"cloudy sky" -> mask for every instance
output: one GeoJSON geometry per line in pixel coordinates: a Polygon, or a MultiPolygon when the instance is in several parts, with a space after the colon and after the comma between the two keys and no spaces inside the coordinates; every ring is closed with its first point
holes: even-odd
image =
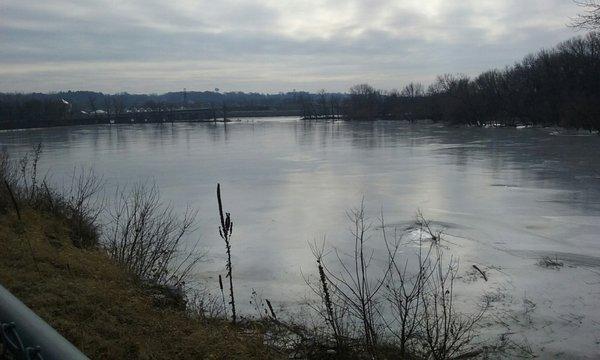
{"type": "Polygon", "coordinates": [[[491,67],[503,67],[540,48],[549,47],[578,33],[566,26],[579,9],[569,0],[264,0],[77,0],[0,0],[0,91],[21,91],[96,90],[108,92],[161,92],[182,90],[208,90],[278,92],[293,89],[343,91],[354,83],[366,82],[384,89],[398,88],[412,80],[428,83],[439,73],[475,74],[491,67]]]}

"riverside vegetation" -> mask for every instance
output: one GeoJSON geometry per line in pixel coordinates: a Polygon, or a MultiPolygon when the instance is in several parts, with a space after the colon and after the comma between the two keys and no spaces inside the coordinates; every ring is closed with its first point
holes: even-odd
{"type": "MultiPolygon", "coordinates": [[[[187,283],[190,274],[204,258],[197,242],[187,249],[182,240],[195,231],[195,211],[187,209],[181,215],[161,200],[156,186],[143,184],[119,189],[108,200],[102,197],[103,180],[92,171],[74,170],[71,185],[64,190],[55,190],[37,172],[41,149],[39,145],[31,154],[14,161],[2,155],[0,170],[3,185],[0,191],[0,282],[91,358],[286,358],[459,359],[490,356],[500,349],[497,345],[476,340],[478,327],[487,310],[486,302],[466,315],[456,309],[454,287],[459,262],[444,255],[443,234],[433,229],[420,213],[414,225],[421,235],[417,239],[406,240],[401,229],[389,227],[380,214],[377,228],[369,221],[362,205],[348,212],[348,219],[352,227],[350,249],[327,249],[324,243],[311,243],[315,259],[315,275],[305,275],[305,281],[316,297],[307,300],[302,314],[314,321],[302,321],[275,312],[270,299],[262,299],[255,293],[251,299],[257,310],[257,316],[240,316],[235,309],[233,266],[229,255],[226,267],[230,299],[226,301],[223,279],[219,276],[221,295],[215,296],[187,283]],[[375,232],[384,245],[385,254],[378,257],[368,243],[375,232]]],[[[218,207],[221,220],[219,233],[225,242],[228,255],[236,251],[232,217],[222,209],[221,188],[217,187],[218,207]]]]}
{"type": "Polygon", "coordinates": [[[181,285],[192,264],[200,258],[194,251],[182,252],[179,243],[184,233],[191,231],[193,213],[189,212],[187,217],[176,216],[173,209],[161,202],[156,187],[143,185],[118,190],[115,205],[109,215],[111,227],[101,226],[100,216],[106,211],[106,203],[98,196],[104,182],[91,171],[75,170],[71,185],[62,191],[55,190],[36,174],[40,150],[39,146],[33,154],[13,161],[2,153],[0,165],[0,282],[59,332],[92,359],[191,359],[208,358],[267,359],[280,357],[276,352],[265,345],[261,333],[251,323],[240,329],[217,317],[207,317],[201,310],[199,294],[183,293],[181,285]]]}

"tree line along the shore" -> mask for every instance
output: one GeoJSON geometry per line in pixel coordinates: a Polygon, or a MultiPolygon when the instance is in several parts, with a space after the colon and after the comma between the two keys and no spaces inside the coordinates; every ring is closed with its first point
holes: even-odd
{"type": "Polygon", "coordinates": [[[410,120],[426,118],[452,124],[513,126],[518,124],[529,125],[554,126],[592,130],[600,130],[600,33],[592,32],[583,37],[577,37],[561,43],[552,49],[526,56],[523,60],[502,70],[489,70],[473,78],[463,75],[441,75],[427,89],[421,84],[410,84],[401,91],[381,92],[367,85],[357,85],[351,89],[346,110],[346,117],[357,119],[389,118],[410,120]]]}
{"type": "Polygon", "coordinates": [[[121,93],[113,95],[86,91],[71,91],[52,94],[0,94],[0,128],[51,126],[93,119],[103,119],[126,112],[171,111],[179,109],[206,108],[248,111],[287,111],[307,119],[340,118],[351,120],[365,120],[386,119],[408,120],[427,119],[452,124],[508,126],[522,125],[543,126],[557,126],[595,131],[600,130],[600,46],[600,32],[592,32],[563,42],[551,49],[545,49],[527,56],[520,61],[503,69],[492,69],[474,77],[458,74],[440,75],[429,87],[419,83],[411,83],[399,90],[383,91],[366,84],[355,85],[346,93],[314,93],[294,91],[276,94],[207,91],[203,92],[172,92],[160,95],[150,95],[121,93]]]}

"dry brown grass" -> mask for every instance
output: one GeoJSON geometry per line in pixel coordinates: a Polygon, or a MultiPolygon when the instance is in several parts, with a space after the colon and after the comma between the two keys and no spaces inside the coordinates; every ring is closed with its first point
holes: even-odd
{"type": "Polygon", "coordinates": [[[50,215],[26,207],[22,211],[23,222],[19,221],[14,211],[0,216],[0,282],[77,347],[93,359],[266,359],[278,356],[265,346],[257,332],[240,330],[222,322],[214,321],[208,324],[198,319],[192,319],[182,310],[156,307],[148,294],[123,270],[101,250],[76,248],[69,238],[69,230],[66,223],[50,215]]]}

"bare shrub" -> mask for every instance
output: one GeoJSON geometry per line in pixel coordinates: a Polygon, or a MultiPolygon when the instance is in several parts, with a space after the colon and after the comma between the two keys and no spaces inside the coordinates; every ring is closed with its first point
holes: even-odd
{"type": "Polygon", "coordinates": [[[9,154],[5,152],[0,152],[0,176],[3,181],[9,185],[12,186],[16,184],[16,169],[13,161],[11,161],[9,154]]]}
{"type": "MultiPolygon", "coordinates": [[[[404,358],[418,357],[436,359],[447,359],[472,356],[480,351],[473,346],[475,330],[486,309],[486,305],[476,311],[474,315],[460,314],[455,307],[454,281],[458,271],[458,262],[451,257],[446,264],[442,250],[442,232],[434,232],[429,222],[419,213],[417,218],[421,234],[417,244],[403,241],[403,234],[396,229],[390,234],[382,215],[380,219],[382,236],[386,251],[387,262],[378,267],[371,267],[374,262],[374,250],[370,250],[365,246],[370,226],[367,222],[363,206],[348,213],[354,241],[354,251],[343,257],[338,250],[334,249],[336,272],[326,264],[323,247],[311,246],[317,262],[320,287],[309,283],[312,290],[320,297],[322,305],[315,308],[336,339],[341,337],[348,345],[355,339],[364,343],[364,350],[374,358],[384,357],[392,353],[404,358]],[[340,327],[346,322],[355,325],[359,332],[349,334],[359,337],[345,339],[340,336],[340,327]],[[409,249],[416,249],[415,255],[406,255],[409,249]],[[373,271],[378,271],[378,278],[373,277],[373,271]]],[[[345,329],[355,329],[346,324],[345,329]]]]}
{"type": "MultiPolygon", "coordinates": [[[[382,235],[388,252],[388,258],[390,270],[386,285],[386,300],[390,307],[391,317],[386,323],[386,327],[396,340],[401,357],[407,357],[409,349],[417,347],[419,341],[418,336],[423,324],[423,295],[434,271],[430,265],[431,261],[433,246],[424,249],[422,236],[420,237],[416,255],[412,260],[417,262],[409,269],[409,258],[402,259],[398,258],[398,251],[402,244],[402,238],[395,227],[392,242],[388,237],[385,222],[382,213],[381,218],[382,235]],[[410,271],[416,266],[417,271],[410,271]]],[[[424,226],[429,223],[421,221],[421,234],[424,226]]],[[[422,218],[420,212],[418,217],[422,218]]]]}
{"type": "Polygon", "coordinates": [[[457,357],[463,357],[467,354],[476,351],[470,346],[475,335],[474,331],[477,324],[482,317],[487,307],[487,304],[474,315],[466,315],[458,313],[455,308],[454,283],[458,270],[458,262],[451,258],[445,265],[442,253],[437,252],[434,260],[425,266],[434,270],[421,295],[423,307],[422,323],[423,343],[426,352],[429,357],[435,359],[451,359],[457,357]]]}
{"type": "Polygon", "coordinates": [[[157,186],[153,184],[140,183],[128,188],[116,189],[115,203],[110,212],[110,223],[107,228],[104,243],[111,256],[119,263],[127,268],[140,280],[155,284],[181,287],[192,269],[201,259],[203,255],[196,252],[198,241],[188,250],[182,249],[182,241],[185,235],[194,231],[194,223],[197,212],[187,208],[181,218],[176,214],[171,205],[162,203],[157,186]]]}
{"type": "Polygon", "coordinates": [[[323,266],[323,261],[325,249],[325,240],[320,244],[314,243],[310,245],[311,249],[316,261],[318,272],[318,280],[314,283],[310,277],[304,277],[306,284],[321,301],[316,304],[309,302],[307,304],[317,315],[319,318],[323,319],[328,331],[321,336],[327,343],[329,337],[333,337],[333,342],[337,352],[340,355],[349,352],[349,340],[351,337],[351,325],[349,322],[349,311],[348,307],[343,299],[339,298],[338,293],[330,290],[331,282],[323,266]]]}
{"type": "Polygon", "coordinates": [[[357,323],[360,330],[360,338],[364,345],[365,351],[373,355],[377,353],[378,343],[382,328],[381,313],[381,302],[380,291],[384,285],[388,273],[383,273],[379,278],[373,279],[370,269],[373,260],[374,252],[365,245],[369,239],[368,233],[371,225],[365,217],[364,206],[362,202],[360,207],[347,212],[348,219],[351,224],[351,233],[353,241],[353,251],[348,255],[341,254],[337,249],[332,250],[337,260],[335,265],[341,270],[337,271],[327,265],[321,253],[316,253],[323,290],[320,294],[327,311],[326,317],[331,325],[333,333],[340,330],[338,326],[340,319],[336,317],[345,312],[357,323]],[[333,310],[326,307],[333,307],[332,301],[337,301],[341,303],[341,307],[337,307],[339,314],[332,314],[333,310]],[[333,329],[334,325],[338,329],[333,329]]]}
{"type": "Polygon", "coordinates": [[[30,201],[34,200],[38,187],[38,164],[42,150],[42,144],[40,143],[33,147],[32,153],[27,153],[18,160],[18,169],[20,177],[19,179],[19,183],[21,190],[21,194],[30,201]]]}
{"type": "Polygon", "coordinates": [[[207,322],[225,318],[227,316],[226,312],[226,308],[220,297],[211,293],[205,288],[201,288],[197,289],[187,289],[186,294],[186,301],[187,309],[193,317],[202,319],[203,321],[207,322]]]}
{"type": "Polygon", "coordinates": [[[0,152],[0,177],[2,181],[0,193],[0,212],[5,213],[12,207],[17,214],[19,219],[21,219],[21,213],[18,199],[15,190],[17,190],[17,172],[13,161],[11,161],[8,154],[4,152],[0,152]]]}
{"type": "Polygon", "coordinates": [[[32,206],[47,211],[56,216],[62,217],[67,221],[70,239],[75,246],[82,248],[88,248],[98,246],[100,238],[100,226],[99,217],[105,209],[105,203],[104,198],[101,194],[104,187],[104,180],[94,172],[92,168],[87,169],[82,167],[73,169],[70,180],[64,188],[57,190],[48,185],[48,180],[44,178],[37,182],[32,179],[32,183],[37,184],[35,188],[31,187],[29,191],[34,194],[29,201],[32,206]]]}
{"type": "MultiPolygon", "coordinates": [[[[87,247],[96,246],[99,242],[100,233],[98,220],[100,215],[105,209],[105,203],[104,198],[99,195],[104,186],[103,178],[94,172],[92,168],[86,169],[81,167],[80,170],[74,169],[72,175],[69,189],[60,198],[65,199],[69,215],[68,217],[70,224],[70,236],[75,246],[82,247],[87,247]]],[[[43,182],[45,192],[46,192],[48,200],[57,199],[57,196],[52,196],[46,182],[43,182]]]]}
{"type": "Polygon", "coordinates": [[[38,187],[38,164],[42,149],[41,144],[37,144],[31,151],[24,154],[21,158],[16,159],[12,159],[7,152],[0,152],[0,174],[5,186],[5,190],[10,188],[15,201],[19,203],[33,203],[38,187]]]}
{"type": "MultiPolygon", "coordinates": [[[[46,176],[39,178],[39,162],[43,146],[39,143],[31,152],[14,161],[9,159],[8,154],[4,153],[0,156],[0,173],[5,187],[18,215],[20,215],[20,205],[27,205],[66,219],[69,227],[71,240],[77,247],[92,247],[98,245],[99,235],[99,225],[98,218],[104,209],[104,201],[100,195],[104,184],[102,178],[96,175],[92,169],[74,169],[70,180],[66,186],[59,190],[49,186],[46,176]]],[[[0,196],[5,204],[6,193],[2,191],[0,196]]]]}

